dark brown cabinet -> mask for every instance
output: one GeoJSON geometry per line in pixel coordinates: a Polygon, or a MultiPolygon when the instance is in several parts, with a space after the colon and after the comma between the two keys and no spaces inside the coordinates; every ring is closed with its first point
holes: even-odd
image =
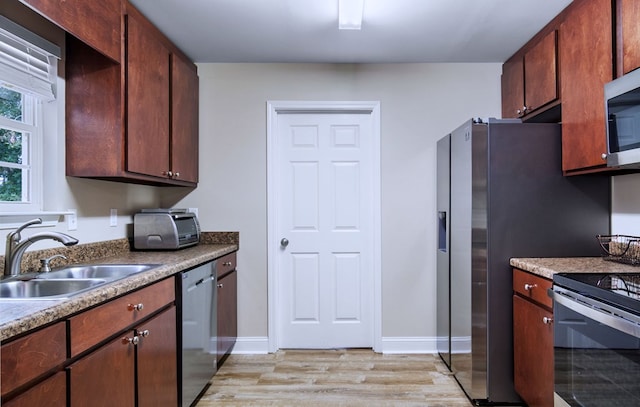
{"type": "Polygon", "coordinates": [[[636,0],[616,0],[617,8],[617,59],[618,69],[617,76],[623,75],[640,67],[640,24],[637,23],[640,19],[640,3],[636,0]]]}
{"type": "Polygon", "coordinates": [[[38,382],[48,375],[53,375],[56,368],[60,368],[67,359],[67,340],[65,322],[58,322],[48,327],[40,329],[18,339],[3,344],[0,351],[1,357],[1,382],[2,404],[10,405],[4,397],[16,390],[23,392],[17,398],[13,405],[34,405],[28,401],[51,397],[52,400],[64,400],[60,394],[66,394],[66,381],[55,379],[38,382]],[[26,391],[17,389],[30,383],[35,383],[26,391]]]}
{"type": "Polygon", "coordinates": [[[71,407],[82,406],[135,406],[135,348],[126,340],[133,337],[133,331],[128,331],[122,338],[118,337],[87,356],[69,366],[69,390],[71,407]]]}
{"type": "Polygon", "coordinates": [[[138,326],[135,331],[140,340],[136,347],[137,353],[137,372],[138,407],[173,406],[178,406],[177,371],[176,311],[175,306],[173,306],[152,319],[138,326]]]}
{"type": "Polygon", "coordinates": [[[69,366],[69,390],[71,406],[101,405],[142,406],[177,405],[177,338],[175,305],[171,304],[175,297],[174,280],[170,278],[109,302],[71,318],[69,326],[71,337],[71,355],[78,355],[99,345],[103,339],[115,336],[112,340],[83,356],[69,366]]]}
{"type": "Polygon", "coordinates": [[[68,176],[93,178],[124,182],[163,186],[197,186],[198,176],[198,79],[196,66],[129,3],[125,3],[122,19],[124,28],[123,63],[118,64],[100,55],[84,43],[72,37],[67,38],[66,90],[67,100],[66,131],[66,172],[68,176]]]}
{"type": "Polygon", "coordinates": [[[514,317],[513,326],[514,356],[514,383],[516,391],[530,407],[553,407],[554,384],[553,339],[553,324],[552,301],[547,295],[547,291],[552,285],[551,281],[514,268],[513,273],[513,313],[514,317]]]}
{"type": "Polygon", "coordinates": [[[502,115],[506,118],[513,118],[526,116],[536,112],[550,103],[558,100],[557,49],[557,31],[553,30],[521,54],[516,54],[503,65],[502,82],[502,115]]]}
{"type": "Polygon", "coordinates": [[[2,402],[3,407],[27,407],[42,406],[63,407],[67,407],[67,397],[66,372],[58,372],[51,377],[32,387],[28,390],[14,398],[6,402],[2,402]]]}
{"type": "Polygon", "coordinates": [[[20,0],[74,36],[101,53],[116,61],[121,61],[121,0],[106,0],[96,1],[74,0],[20,0]]]}
{"type": "Polygon", "coordinates": [[[565,174],[606,169],[606,129],[606,122],[604,104],[604,84],[613,79],[613,71],[612,4],[611,0],[576,0],[569,8],[560,28],[559,37],[560,69],[562,104],[562,167],[565,174]]]}
{"type": "Polygon", "coordinates": [[[136,14],[130,13],[126,17],[127,34],[126,75],[127,124],[126,135],[126,169],[130,172],[159,177],[169,177],[170,166],[169,103],[170,52],[153,32],[148,22],[136,14]]]}
{"type": "Polygon", "coordinates": [[[234,252],[218,259],[216,263],[217,285],[217,361],[219,368],[231,351],[237,339],[237,284],[236,253],[234,252]]]}

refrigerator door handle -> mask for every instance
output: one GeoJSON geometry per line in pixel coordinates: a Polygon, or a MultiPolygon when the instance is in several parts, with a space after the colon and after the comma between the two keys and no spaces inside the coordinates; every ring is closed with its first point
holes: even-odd
{"type": "Polygon", "coordinates": [[[438,211],[438,250],[447,253],[447,211],[438,211]]]}

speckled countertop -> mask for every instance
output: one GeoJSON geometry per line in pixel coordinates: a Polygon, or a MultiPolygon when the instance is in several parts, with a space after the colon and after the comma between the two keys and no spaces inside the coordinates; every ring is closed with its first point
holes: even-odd
{"type": "Polygon", "coordinates": [[[94,250],[101,244],[92,244],[76,249],[75,258],[81,257],[81,253],[91,253],[82,260],[83,264],[97,263],[122,264],[160,264],[160,266],[147,271],[105,284],[91,290],[64,300],[0,300],[0,341],[4,341],[12,337],[68,316],[105,301],[124,294],[185,270],[238,250],[238,232],[225,232],[221,235],[211,233],[202,236],[201,242],[198,246],[174,251],[130,251],[126,240],[105,242],[106,245],[116,246],[118,249],[94,250]]]}
{"type": "Polygon", "coordinates": [[[549,279],[553,279],[553,274],[559,273],[640,273],[640,267],[627,265],[616,262],[605,260],[600,257],[576,257],[574,258],[511,258],[510,261],[511,266],[524,270],[549,279]]]}

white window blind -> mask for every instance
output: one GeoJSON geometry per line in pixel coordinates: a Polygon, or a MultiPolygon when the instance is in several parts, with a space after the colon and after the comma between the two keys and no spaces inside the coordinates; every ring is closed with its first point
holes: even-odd
{"type": "Polygon", "coordinates": [[[60,57],[60,48],[0,15],[0,85],[9,88],[16,88],[23,92],[32,94],[45,101],[56,99],[54,92],[57,73],[57,61],[60,57]]]}

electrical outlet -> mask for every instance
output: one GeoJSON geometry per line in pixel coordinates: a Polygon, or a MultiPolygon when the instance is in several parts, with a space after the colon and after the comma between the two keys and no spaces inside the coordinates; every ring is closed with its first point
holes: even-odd
{"type": "Polygon", "coordinates": [[[118,221],[117,220],[117,209],[110,209],[110,226],[113,227],[117,226],[118,221]]]}
{"type": "Polygon", "coordinates": [[[67,222],[68,230],[71,231],[77,230],[77,210],[75,209],[68,209],[69,212],[73,212],[70,214],[66,215],[67,219],[67,222]]]}
{"type": "Polygon", "coordinates": [[[194,213],[196,216],[197,218],[198,216],[198,208],[188,208],[188,212],[194,213]]]}

